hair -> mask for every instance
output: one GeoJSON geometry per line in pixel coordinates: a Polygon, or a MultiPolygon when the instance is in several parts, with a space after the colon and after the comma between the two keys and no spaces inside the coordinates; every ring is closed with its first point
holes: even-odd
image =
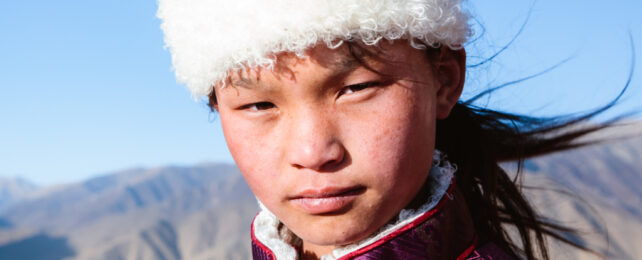
{"type": "MultiPolygon", "coordinates": [[[[500,88],[492,88],[466,101],[459,101],[453,108],[449,116],[436,122],[436,141],[435,148],[445,153],[449,161],[457,166],[456,185],[462,192],[473,220],[475,230],[481,237],[494,243],[516,258],[537,259],[549,259],[546,238],[549,237],[586,251],[598,253],[567,238],[577,233],[574,229],[558,224],[539,215],[524,196],[520,176],[524,159],[584,146],[594,142],[578,142],[579,138],[613,125],[617,118],[602,124],[584,124],[597,115],[607,110],[617,102],[629,86],[628,82],[617,97],[608,104],[584,114],[543,118],[508,113],[472,105],[473,101],[500,88]],[[500,162],[517,162],[517,173],[512,179],[500,165],[500,162]],[[510,225],[518,231],[519,240],[512,240],[509,230],[510,225]]],[[[367,64],[364,57],[379,58],[376,53],[356,42],[345,42],[352,57],[366,68],[380,74],[367,64]]],[[[433,48],[426,45],[426,58],[430,61],[435,60],[443,47],[433,48]]],[[[208,105],[214,113],[217,102],[214,89],[208,96],[208,105]]]]}
{"type": "Polygon", "coordinates": [[[436,148],[446,153],[450,161],[458,166],[456,174],[458,187],[462,192],[473,219],[475,228],[480,234],[515,256],[524,256],[528,259],[535,259],[538,253],[542,259],[549,259],[545,237],[550,237],[584,250],[589,249],[568,239],[563,233],[576,233],[573,229],[554,223],[539,216],[522,193],[519,178],[523,161],[527,158],[573,148],[586,144],[573,142],[580,137],[606,127],[602,125],[567,131],[562,130],[573,128],[590,117],[582,117],[559,122],[543,120],[526,116],[510,114],[474,106],[461,102],[456,104],[448,118],[437,121],[436,148]],[[512,179],[498,163],[515,160],[518,165],[516,176],[512,179]],[[506,224],[516,227],[522,245],[511,240],[506,224]],[[519,126],[525,127],[530,130],[522,131],[519,126]]]}
{"type": "Polygon", "coordinates": [[[550,117],[536,117],[503,112],[476,106],[471,103],[477,99],[509,84],[489,89],[465,101],[461,101],[456,104],[447,118],[437,121],[436,140],[436,148],[444,152],[449,156],[449,160],[458,166],[457,177],[457,185],[461,190],[473,218],[474,226],[478,232],[515,256],[522,256],[528,259],[549,259],[547,246],[545,238],[552,238],[577,248],[599,255],[596,251],[570,240],[568,235],[578,235],[575,229],[564,226],[537,214],[522,192],[521,174],[523,162],[529,158],[580,147],[600,142],[599,140],[587,141],[580,141],[581,137],[612,126],[625,116],[616,117],[603,123],[589,122],[591,119],[614,106],[628,89],[635,64],[632,63],[628,80],[615,99],[607,104],[582,114],[550,117]],[[512,161],[517,163],[517,171],[512,179],[499,164],[512,161]],[[512,226],[518,230],[519,241],[511,241],[507,226],[512,226]]]}

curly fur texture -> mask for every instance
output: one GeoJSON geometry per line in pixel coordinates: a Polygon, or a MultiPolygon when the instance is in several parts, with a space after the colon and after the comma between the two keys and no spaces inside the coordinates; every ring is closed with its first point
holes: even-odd
{"type": "Polygon", "coordinates": [[[409,39],[414,48],[422,48],[418,41],[434,47],[444,45],[454,49],[460,48],[470,35],[469,14],[461,8],[461,0],[257,0],[159,0],[158,16],[162,21],[161,27],[165,34],[165,42],[171,53],[177,80],[187,85],[194,96],[206,95],[232,71],[244,68],[270,67],[274,64],[276,53],[291,52],[302,56],[306,49],[323,42],[334,49],[347,40],[359,40],[371,46],[382,40],[409,39]]]}

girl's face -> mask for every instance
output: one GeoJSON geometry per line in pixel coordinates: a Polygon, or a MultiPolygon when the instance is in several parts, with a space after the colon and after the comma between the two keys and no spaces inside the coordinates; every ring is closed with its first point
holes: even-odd
{"type": "Polygon", "coordinates": [[[285,54],[279,56],[273,70],[263,69],[234,73],[225,88],[216,87],[217,108],[229,149],[249,185],[259,200],[291,230],[304,241],[304,249],[320,254],[326,253],[336,246],[348,244],[365,238],[384,225],[411,201],[423,184],[429,171],[434,148],[435,119],[446,117],[460,95],[463,78],[463,52],[455,53],[449,50],[443,50],[436,61],[428,61],[424,52],[413,48],[405,41],[382,45],[376,58],[364,56],[366,65],[380,73],[375,73],[356,61],[345,46],[334,50],[321,46],[309,49],[305,58],[285,54]]]}

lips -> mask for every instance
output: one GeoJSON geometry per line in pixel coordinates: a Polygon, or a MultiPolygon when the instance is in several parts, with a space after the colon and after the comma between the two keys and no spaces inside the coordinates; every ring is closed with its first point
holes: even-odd
{"type": "Polygon", "coordinates": [[[289,198],[292,203],[307,213],[315,215],[320,214],[326,214],[338,212],[343,210],[350,206],[355,199],[360,195],[365,192],[365,187],[361,186],[343,187],[326,187],[319,189],[308,189],[301,192],[294,196],[289,198]]]}

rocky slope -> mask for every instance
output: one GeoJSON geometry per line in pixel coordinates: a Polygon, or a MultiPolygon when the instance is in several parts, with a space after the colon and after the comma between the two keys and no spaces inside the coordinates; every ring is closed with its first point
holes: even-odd
{"type": "MultiPolygon", "coordinates": [[[[582,237],[572,237],[575,241],[599,250],[609,259],[638,259],[642,252],[639,242],[642,238],[642,156],[642,136],[624,140],[609,142],[572,151],[530,160],[526,164],[524,184],[537,187],[525,190],[540,213],[552,219],[559,220],[568,226],[578,227],[582,237]]],[[[558,243],[553,243],[555,259],[602,259],[596,256],[565,248],[560,248],[558,243]]]]}
{"type": "Polygon", "coordinates": [[[249,245],[247,239],[249,224],[257,209],[254,197],[234,166],[218,164],[189,167],[170,167],[154,169],[135,169],[96,178],[80,183],[57,188],[53,191],[39,194],[4,210],[0,214],[12,227],[0,231],[0,259],[17,259],[15,255],[20,255],[20,259],[235,259],[247,259],[249,255],[249,245]]]}

